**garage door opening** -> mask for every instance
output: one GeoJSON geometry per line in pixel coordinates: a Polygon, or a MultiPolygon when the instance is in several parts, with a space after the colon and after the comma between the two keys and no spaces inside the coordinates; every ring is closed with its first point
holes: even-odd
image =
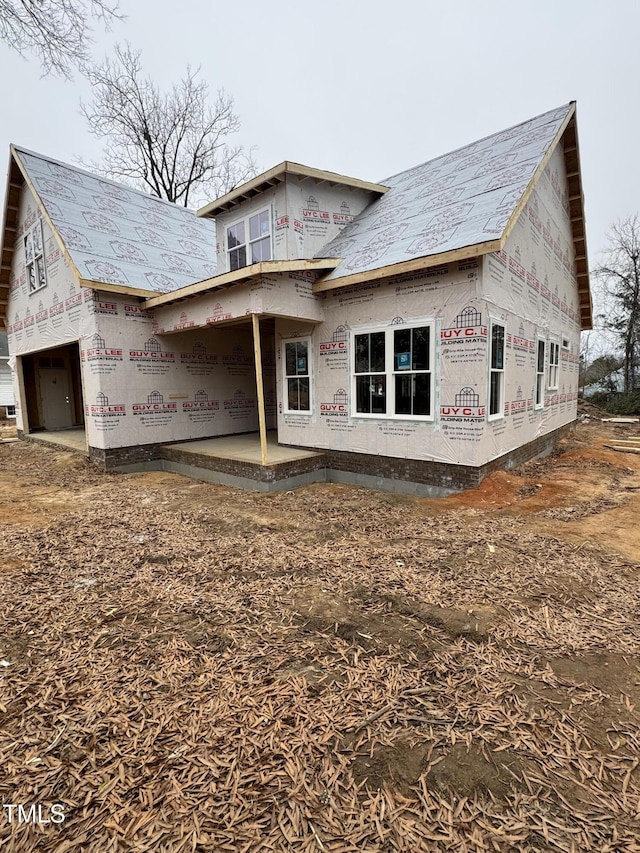
{"type": "Polygon", "coordinates": [[[21,357],[25,396],[24,409],[26,416],[25,432],[32,434],[57,433],[61,439],[64,432],[70,432],[71,443],[75,446],[80,440],[86,445],[84,438],[84,406],[80,367],[80,356],[78,342],[21,357]]]}

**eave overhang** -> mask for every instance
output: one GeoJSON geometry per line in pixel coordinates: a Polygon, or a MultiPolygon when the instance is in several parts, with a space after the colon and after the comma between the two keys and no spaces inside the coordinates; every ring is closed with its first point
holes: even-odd
{"type": "Polygon", "coordinates": [[[288,176],[298,180],[311,179],[317,184],[326,183],[332,186],[341,185],[353,190],[360,189],[380,196],[387,192],[389,187],[310,167],[288,161],[284,162],[248,181],[220,198],[204,206],[197,211],[198,216],[213,218],[217,215],[224,213],[279,184],[285,181],[288,176]]]}
{"type": "Polygon", "coordinates": [[[151,310],[179,302],[211,292],[236,285],[258,280],[263,276],[291,272],[312,271],[320,273],[332,270],[340,263],[340,259],[327,259],[323,259],[280,261],[266,261],[248,266],[232,272],[224,273],[191,285],[163,294],[157,294],[146,299],[143,304],[144,310],[151,310]]]}

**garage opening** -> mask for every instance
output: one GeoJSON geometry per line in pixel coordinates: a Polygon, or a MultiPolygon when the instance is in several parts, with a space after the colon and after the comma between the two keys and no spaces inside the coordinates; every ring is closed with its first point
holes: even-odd
{"type": "Polygon", "coordinates": [[[84,429],[84,405],[81,378],[79,344],[75,343],[38,352],[21,358],[25,393],[26,412],[29,433],[46,431],[53,432],[84,429]]]}

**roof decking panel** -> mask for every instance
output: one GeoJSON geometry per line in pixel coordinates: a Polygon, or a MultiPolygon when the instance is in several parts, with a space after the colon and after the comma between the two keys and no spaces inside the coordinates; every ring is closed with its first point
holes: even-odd
{"type": "Polygon", "coordinates": [[[318,257],[340,257],[344,260],[325,280],[330,280],[432,255],[436,255],[499,239],[542,160],[572,109],[572,104],[562,107],[382,181],[390,187],[389,191],[365,210],[332,241],[324,246],[318,257]]]}
{"type": "Polygon", "coordinates": [[[215,244],[215,228],[212,222],[200,219],[192,211],[111,181],[96,177],[84,171],[18,148],[13,148],[81,277],[85,280],[165,292],[211,277],[216,273],[215,244]]]}

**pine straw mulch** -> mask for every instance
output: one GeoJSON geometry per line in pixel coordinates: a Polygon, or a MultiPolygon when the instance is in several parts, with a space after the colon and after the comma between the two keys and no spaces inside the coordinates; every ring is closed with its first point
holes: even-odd
{"type": "Polygon", "coordinates": [[[5,563],[0,566],[1,623],[0,794],[3,803],[64,803],[65,823],[33,826],[0,819],[0,847],[6,851],[334,851],[640,851],[640,793],[637,656],[640,646],[638,567],[613,554],[551,538],[519,518],[471,510],[434,509],[434,503],[324,484],[273,496],[253,495],[164,475],[99,476],[83,462],[60,465],[61,454],[49,448],[19,444],[0,448],[2,471],[14,484],[2,501],[5,563]],[[51,501],[25,516],[25,491],[51,501]]]}

